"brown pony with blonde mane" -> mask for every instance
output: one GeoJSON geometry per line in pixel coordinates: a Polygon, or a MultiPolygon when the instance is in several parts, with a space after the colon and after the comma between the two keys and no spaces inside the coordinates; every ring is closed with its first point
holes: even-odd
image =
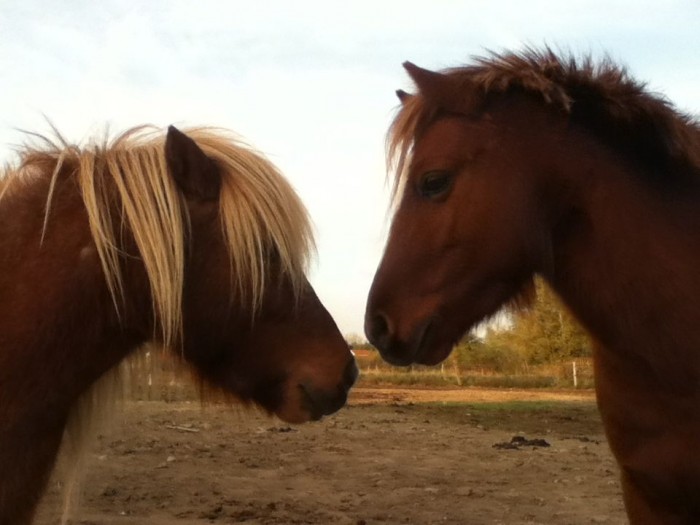
{"type": "Polygon", "coordinates": [[[402,105],[388,136],[388,153],[396,174],[394,189],[397,203],[387,246],[369,295],[365,322],[367,336],[389,362],[434,364],[444,359],[464,332],[496,312],[502,305],[529,293],[534,275],[542,275],[588,330],[597,343],[594,355],[598,403],[609,442],[620,466],[626,507],[631,524],[700,524],[700,456],[696,451],[700,436],[700,128],[695,120],[676,111],[670,102],[651,93],[610,60],[562,58],[548,49],[489,56],[464,67],[433,73],[406,62],[405,67],[419,89],[416,95],[398,92],[402,105]]]}
{"type": "Polygon", "coordinates": [[[160,343],[181,356],[207,384],[245,402],[251,402],[291,423],[317,419],[342,407],[357,373],[353,357],[338,329],[305,278],[306,261],[313,244],[309,218],[291,186],[270,162],[223,131],[195,128],[184,133],[171,126],[166,135],[150,127],[138,127],[113,140],[81,147],[39,137],[43,145],[22,150],[18,167],[6,168],[0,189],[0,472],[0,525],[30,524],[38,500],[44,489],[69,419],[71,431],[85,426],[82,408],[95,405],[93,387],[129,353],[146,342],[160,343]]]}

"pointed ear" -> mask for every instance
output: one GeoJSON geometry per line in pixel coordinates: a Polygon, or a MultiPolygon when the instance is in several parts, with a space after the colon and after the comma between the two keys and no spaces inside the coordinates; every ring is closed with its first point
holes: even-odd
{"type": "Polygon", "coordinates": [[[402,64],[420,91],[421,95],[428,99],[433,100],[439,103],[448,93],[452,92],[452,83],[450,78],[446,75],[421,68],[408,61],[402,64]]]}
{"type": "Polygon", "coordinates": [[[406,104],[413,96],[413,95],[403,90],[400,89],[395,91],[396,95],[401,103],[402,104],[406,104]]]}
{"type": "Polygon", "coordinates": [[[406,70],[418,88],[421,96],[432,104],[440,108],[460,113],[469,114],[481,103],[483,97],[467,79],[454,77],[454,75],[436,72],[421,68],[410,62],[404,62],[403,66],[406,70]]]}
{"type": "Polygon", "coordinates": [[[209,201],[218,199],[221,185],[221,177],[219,169],[215,162],[206,155],[192,139],[171,125],[168,129],[165,144],[165,157],[169,171],[186,197],[202,201],[209,201]]]}

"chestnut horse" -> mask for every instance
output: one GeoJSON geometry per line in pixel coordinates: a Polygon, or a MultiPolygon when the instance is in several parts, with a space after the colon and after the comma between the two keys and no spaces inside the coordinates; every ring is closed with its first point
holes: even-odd
{"type": "Polygon", "coordinates": [[[700,524],[700,309],[700,128],[692,119],[677,112],[668,101],[652,94],[608,59],[597,63],[530,49],[523,52],[489,56],[462,68],[433,73],[406,62],[405,67],[419,89],[415,95],[398,92],[403,104],[388,134],[389,159],[394,161],[396,207],[386,249],[368,296],[365,331],[387,361],[399,365],[440,363],[464,333],[508,302],[528,294],[535,274],[544,278],[592,335],[597,347],[594,353],[597,398],[608,439],[620,467],[626,508],[631,524],[700,524]]]}
{"type": "Polygon", "coordinates": [[[95,382],[144,342],[153,341],[173,350],[208,384],[245,402],[253,403],[289,422],[313,421],[342,407],[358,371],[348,346],[305,278],[305,262],[313,243],[308,215],[293,189],[272,164],[222,131],[195,128],[185,134],[170,126],[166,134],[141,126],[114,139],[77,147],[58,138],[22,152],[19,166],[5,169],[0,193],[0,525],[29,524],[54,462],[70,415],[95,382]]]}

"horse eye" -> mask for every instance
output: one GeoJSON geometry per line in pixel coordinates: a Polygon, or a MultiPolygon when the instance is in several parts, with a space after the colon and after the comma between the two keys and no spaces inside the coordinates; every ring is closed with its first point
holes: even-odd
{"type": "Polygon", "coordinates": [[[439,171],[429,171],[422,176],[418,186],[418,191],[421,197],[429,199],[435,199],[446,194],[451,187],[453,178],[451,173],[447,171],[439,171]]]}

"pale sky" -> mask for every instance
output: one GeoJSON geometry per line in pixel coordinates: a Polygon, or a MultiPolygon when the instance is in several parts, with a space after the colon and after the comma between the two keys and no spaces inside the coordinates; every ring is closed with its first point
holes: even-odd
{"type": "Polygon", "coordinates": [[[599,57],[607,53],[653,90],[664,94],[685,112],[700,113],[700,3],[695,0],[446,1],[352,1],[122,0],[0,0],[0,162],[13,159],[12,146],[25,140],[18,129],[47,132],[46,115],[69,140],[78,141],[109,126],[114,132],[139,124],[214,125],[232,129],[265,154],[285,173],[307,206],[316,226],[318,254],[309,277],[344,334],[361,334],[366,296],[384,245],[388,224],[388,190],[385,184],[384,137],[397,103],[393,91],[412,87],[400,64],[406,59],[432,69],[464,64],[472,55],[544,45],[599,57]]]}

